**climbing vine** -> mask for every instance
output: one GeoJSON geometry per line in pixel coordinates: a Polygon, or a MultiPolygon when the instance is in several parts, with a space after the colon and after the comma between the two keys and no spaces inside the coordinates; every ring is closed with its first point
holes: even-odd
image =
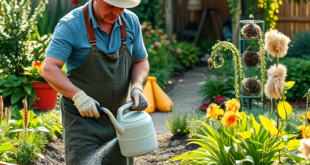
{"type": "Polygon", "coordinates": [[[222,66],[224,64],[219,65],[215,63],[216,57],[224,51],[229,50],[231,51],[235,65],[234,64],[235,76],[235,88],[236,98],[238,99],[240,87],[239,86],[239,77],[241,81],[244,79],[244,75],[241,62],[240,53],[234,44],[231,43],[226,41],[220,41],[212,47],[211,58],[212,56],[211,67],[214,68],[218,68],[222,66]]]}
{"type": "Polygon", "coordinates": [[[239,8],[239,0],[228,0],[226,1],[230,3],[229,6],[231,8],[229,12],[232,14],[232,20],[234,24],[237,23],[235,18],[235,14],[237,14],[237,13],[241,14],[242,12],[239,8]]]}
{"type": "MultiPolygon", "coordinates": [[[[263,37],[261,33],[261,36],[259,42],[259,52],[261,59],[261,83],[262,81],[261,85],[261,89],[263,89],[264,89],[264,85],[266,84],[266,71],[267,73],[266,66],[266,53],[264,48],[265,42],[263,37]]],[[[264,90],[263,90],[263,94],[264,94],[264,90]]]]}
{"type": "MultiPolygon", "coordinates": [[[[278,14],[279,12],[279,5],[281,5],[283,4],[282,0],[258,0],[258,7],[264,9],[264,20],[266,24],[266,29],[273,28],[277,27],[276,26],[276,22],[278,19],[278,17],[274,14],[278,14]]],[[[301,0],[296,0],[293,1],[298,4],[299,4],[301,0]]],[[[302,0],[303,1],[306,3],[310,1],[310,0],[302,0]]],[[[289,5],[288,3],[287,5],[289,5]]]]}

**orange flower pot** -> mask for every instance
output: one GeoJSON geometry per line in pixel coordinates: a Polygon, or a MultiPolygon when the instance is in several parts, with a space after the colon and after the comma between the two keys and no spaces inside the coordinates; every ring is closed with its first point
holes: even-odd
{"type": "Polygon", "coordinates": [[[33,108],[37,110],[45,111],[49,110],[53,110],[55,107],[57,100],[57,91],[56,91],[47,83],[38,82],[35,82],[31,83],[33,87],[36,92],[38,99],[33,103],[35,104],[33,108]]]}

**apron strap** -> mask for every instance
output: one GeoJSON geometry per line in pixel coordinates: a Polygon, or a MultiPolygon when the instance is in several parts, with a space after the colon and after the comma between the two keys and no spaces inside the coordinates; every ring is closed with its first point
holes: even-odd
{"type": "MultiPolygon", "coordinates": [[[[84,7],[83,9],[84,17],[85,22],[88,36],[89,41],[92,47],[92,48],[96,48],[96,38],[94,32],[94,31],[91,25],[92,25],[91,22],[92,24],[92,19],[89,17],[88,8],[89,3],[87,3],[84,7]]],[[[123,43],[125,43],[126,35],[126,27],[124,22],[122,16],[120,16],[122,24],[121,27],[121,38],[123,43]]]]}
{"type": "Polygon", "coordinates": [[[88,3],[84,6],[83,10],[85,23],[87,31],[89,41],[92,47],[92,48],[96,48],[96,39],[93,28],[92,29],[91,22],[91,18],[89,17],[88,8],[89,3],[88,3]]]}

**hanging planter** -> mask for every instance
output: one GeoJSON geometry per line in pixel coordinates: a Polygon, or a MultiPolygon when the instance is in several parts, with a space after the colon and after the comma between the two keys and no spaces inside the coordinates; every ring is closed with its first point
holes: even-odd
{"type": "Polygon", "coordinates": [[[242,90],[244,95],[256,95],[261,93],[261,85],[260,81],[254,78],[247,78],[243,81],[242,86],[242,90]]]}
{"type": "Polygon", "coordinates": [[[57,101],[57,91],[54,90],[48,83],[38,82],[33,82],[31,83],[37,95],[38,100],[37,98],[34,103],[34,109],[43,111],[52,110],[54,109],[57,101]]]}
{"type": "Polygon", "coordinates": [[[259,52],[251,51],[253,50],[249,50],[245,52],[242,57],[242,63],[248,67],[254,67],[259,66],[261,62],[261,58],[259,54],[259,52]]]}
{"type": "Polygon", "coordinates": [[[253,23],[250,23],[246,24],[246,25],[242,27],[241,32],[241,33],[244,39],[245,38],[250,39],[254,39],[258,38],[261,32],[261,30],[260,26],[256,25],[258,24],[253,23]]]}

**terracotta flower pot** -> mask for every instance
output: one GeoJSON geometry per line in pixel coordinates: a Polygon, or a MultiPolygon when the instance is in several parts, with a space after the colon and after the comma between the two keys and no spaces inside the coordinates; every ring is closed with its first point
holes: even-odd
{"type": "Polygon", "coordinates": [[[57,99],[57,91],[56,91],[47,83],[38,82],[35,82],[31,83],[33,87],[36,92],[38,99],[34,101],[35,106],[33,108],[37,110],[47,111],[48,110],[53,110],[55,107],[57,99]]]}

